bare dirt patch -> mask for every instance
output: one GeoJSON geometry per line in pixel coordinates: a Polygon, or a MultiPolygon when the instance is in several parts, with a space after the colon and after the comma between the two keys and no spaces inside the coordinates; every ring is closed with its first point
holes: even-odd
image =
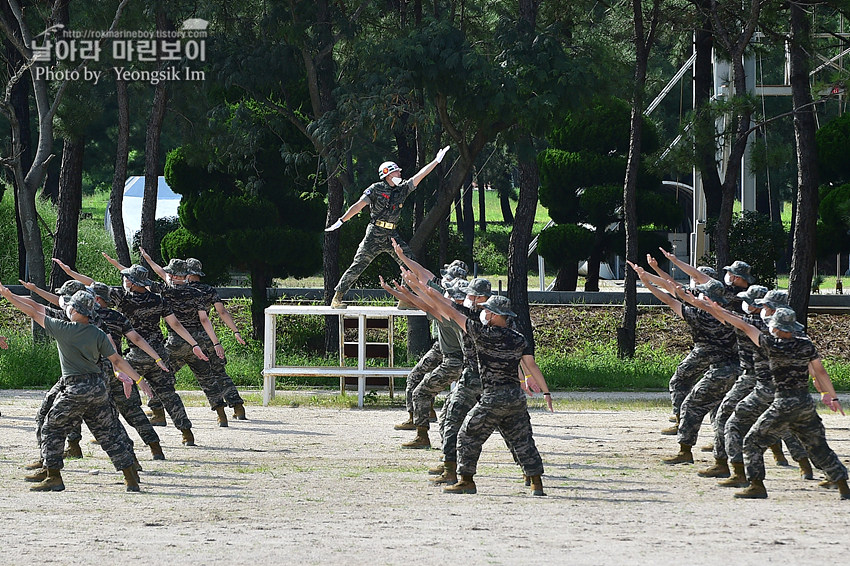
{"type": "MultiPolygon", "coordinates": [[[[675,438],[658,435],[669,409],[634,406],[633,410],[584,410],[572,402],[553,414],[534,409],[531,420],[546,469],[544,480],[548,498],[531,498],[498,434],[485,445],[477,482],[480,494],[469,496],[446,495],[430,485],[425,470],[438,461],[439,451],[404,451],[398,446],[413,433],[392,430],[402,411],[249,406],[249,420],[218,429],[212,412],[200,406],[189,407],[198,447],[182,447],[179,432],[170,425],[159,429],[168,461],[153,462],[143,444],[136,447],[143,466],[141,494],[126,493],[118,475],[84,429],[84,460],[68,461],[64,474],[67,490],[60,493],[29,493],[21,465],[35,457],[32,419],[41,397],[38,392],[0,391],[0,527],[4,564],[400,564],[759,564],[809,563],[840,558],[850,523],[850,501],[839,501],[837,492],[818,490],[816,482],[799,480],[796,469],[775,467],[768,455],[767,501],[734,501],[731,491],[695,474],[711,457],[697,452],[697,466],[666,467],[658,459],[675,451],[675,438]]],[[[830,414],[824,416],[830,443],[846,463],[850,450],[850,420],[830,414]]],[[[710,426],[704,426],[699,444],[709,441],[710,426]]],[[[431,439],[435,445],[439,437],[432,426],[431,439]]]]}

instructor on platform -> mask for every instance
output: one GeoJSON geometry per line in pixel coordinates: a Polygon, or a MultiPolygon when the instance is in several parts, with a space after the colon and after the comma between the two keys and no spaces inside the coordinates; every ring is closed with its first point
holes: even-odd
{"type": "Polygon", "coordinates": [[[408,257],[412,258],[413,254],[407,243],[402,240],[396,228],[405,199],[418,185],[442,160],[450,147],[446,146],[438,152],[434,160],[426,165],[409,180],[402,180],[400,167],[394,162],[384,162],[378,167],[379,182],[373,184],[365,190],[361,198],[346,211],[335,223],[328,227],[325,231],[332,231],[341,227],[343,223],[356,215],[367,205],[371,208],[371,219],[351,265],[342,276],[337,286],[330,307],[335,308],[346,308],[343,297],[360,275],[380,253],[385,252],[390,254],[400,266],[404,265],[394,252],[391,239],[395,239],[408,257]]]}

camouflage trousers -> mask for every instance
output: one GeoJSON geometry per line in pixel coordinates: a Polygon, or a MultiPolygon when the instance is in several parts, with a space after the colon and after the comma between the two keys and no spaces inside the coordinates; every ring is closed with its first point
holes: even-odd
{"type": "Polygon", "coordinates": [[[402,239],[397,231],[378,227],[371,223],[367,227],[365,235],[356,252],[352,263],[341,277],[335,291],[344,295],[353,285],[362,273],[379,254],[384,253],[389,253],[399,265],[404,266],[402,262],[395,253],[390,239],[394,237],[408,258],[414,259],[414,254],[408,244],[402,239]]]}
{"type": "Polygon", "coordinates": [[[439,367],[442,361],[442,355],[438,343],[435,341],[432,346],[419,361],[409,373],[406,379],[406,386],[405,390],[406,396],[406,407],[409,413],[414,413],[413,393],[428,373],[439,367]]]}
{"type": "Polygon", "coordinates": [[[694,386],[700,379],[710,366],[710,361],[704,347],[695,345],[689,354],[680,362],[669,383],[669,388],[673,410],[673,414],[680,415],[681,411],[681,405],[694,386]]]}
{"type": "Polygon", "coordinates": [[[475,406],[482,394],[482,386],[480,377],[477,371],[467,368],[462,373],[456,387],[449,397],[445,405],[445,416],[441,429],[443,458],[445,462],[457,462],[457,440],[459,431],[469,411],[475,406]]]}
{"type": "Polygon", "coordinates": [[[160,340],[149,342],[152,348],[159,354],[171,371],[163,372],[151,357],[137,347],[131,347],[125,358],[138,373],[147,380],[155,395],[171,418],[175,427],[181,430],[192,428],[192,424],[187,415],[184,404],[175,390],[175,370],[171,367],[166,348],[160,340]]]}
{"type": "Polygon", "coordinates": [[[41,431],[42,439],[41,449],[44,466],[51,469],[60,469],[64,466],[63,455],[66,437],[72,425],[82,419],[110,458],[117,471],[133,465],[132,453],[126,441],[126,431],[122,437],[118,430],[123,428],[117,420],[117,414],[109,399],[105,383],[100,373],[74,376],[64,376],[60,379],[58,392],[47,414],[41,431]]]}
{"type": "Polygon", "coordinates": [[[523,473],[529,476],[542,475],[544,471],[542,461],[533,439],[531,423],[527,408],[526,395],[517,384],[484,391],[480,399],[467,415],[460,429],[457,439],[457,474],[474,475],[483,445],[495,430],[499,430],[515,458],[523,469],[523,473]]]}
{"type": "Polygon", "coordinates": [[[731,388],[726,394],[717,409],[714,418],[712,419],[714,432],[714,445],[713,454],[715,459],[722,460],[727,459],[725,436],[725,430],[727,422],[734,412],[736,407],[741,400],[751,393],[756,383],[755,375],[749,372],[745,372],[739,376],[731,388]]]}
{"type": "MultiPolygon", "coordinates": [[[[757,383],[752,392],[739,402],[735,408],[733,415],[727,420],[724,431],[726,452],[730,461],[740,463],[744,461],[743,450],[744,438],[758,419],[773,402],[775,395],[775,390],[772,386],[768,387],[761,383],[757,383]]],[[[785,442],[793,459],[798,461],[809,456],[805,448],[789,429],[782,434],[782,438],[785,442]]]]}
{"type": "Polygon", "coordinates": [[[747,478],[751,481],[765,479],[764,451],[779,440],[786,431],[792,432],[802,443],[806,449],[812,464],[823,471],[829,480],[834,482],[848,477],[848,471],[833,450],[828,446],[822,421],[816,411],[816,406],[806,387],[792,392],[779,391],[770,405],[754,424],[744,439],[743,454],[747,478]]]}
{"type": "Polygon", "coordinates": [[[737,365],[730,362],[723,364],[713,364],[705,374],[696,384],[682,403],[680,417],[678,436],[678,443],[693,446],[696,442],[699,430],[705,416],[718,406],[737,378],[737,365]]]}
{"type": "Polygon", "coordinates": [[[218,358],[209,336],[204,333],[202,337],[207,338],[203,342],[199,341],[203,351],[209,358],[210,369],[213,375],[218,380],[221,391],[222,401],[230,407],[240,404],[244,404],[244,401],[240,395],[232,379],[226,371],[227,358],[218,358]],[[207,343],[210,349],[208,353],[207,349],[207,343]]]}
{"type": "MultiPolygon", "coordinates": [[[[153,427],[141,408],[141,398],[137,386],[134,384],[129,398],[125,396],[122,382],[114,376],[112,365],[109,361],[103,361],[102,367],[110,401],[127,423],[135,429],[144,443],[159,442],[159,438],[153,427]]],[[[81,440],[81,423],[77,422],[68,435],[68,440],[77,441],[81,440]]],[[[128,437],[127,439],[131,448],[133,448],[133,441],[128,437]]]]}
{"type": "Polygon", "coordinates": [[[423,378],[413,391],[412,396],[414,410],[413,423],[418,427],[428,427],[430,411],[437,394],[445,389],[460,377],[463,367],[463,354],[444,354],[440,364],[423,378]]]}

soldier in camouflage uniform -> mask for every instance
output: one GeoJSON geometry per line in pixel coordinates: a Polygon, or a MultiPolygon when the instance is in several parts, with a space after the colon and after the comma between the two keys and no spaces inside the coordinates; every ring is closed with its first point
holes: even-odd
{"type": "MultiPolygon", "coordinates": [[[[429,427],[429,413],[437,394],[459,378],[463,369],[463,352],[462,339],[457,329],[450,324],[428,314],[429,319],[433,321],[438,339],[436,344],[441,356],[440,364],[424,376],[409,395],[413,405],[413,419],[418,435],[411,441],[401,445],[405,448],[430,448],[429,427]]],[[[415,295],[394,290],[381,279],[382,287],[398,299],[423,310],[427,305],[415,295]]],[[[455,292],[455,288],[447,284],[448,288],[443,291],[446,296],[457,304],[462,304],[465,294],[455,292]]],[[[408,376],[408,393],[411,387],[411,376],[408,376]]]]}
{"type": "Polygon", "coordinates": [[[809,374],[813,375],[816,388],[821,392],[823,403],[833,411],[844,413],[816,349],[809,338],[802,333],[803,326],[796,322],[795,312],[789,308],[778,308],[768,321],[769,334],[764,332],[711,304],[710,309],[720,319],[742,330],[766,352],[776,388],[775,398],[768,408],[757,420],[744,439],[744,461],[749,487],[734,496],[738,498],[767,498],[764,482],[765,473],[763,452],[789,429],[803,443],[813,464],[823,471],[829,480],[838,486],[841,499],[850,501],[850,488],[847,483],[848,472],[835,453],[827,444],[824,427],[808,389],[809,374]]]}
{"type": "Polygon", "coordinates": [[[330,307],[335,308],[345,308],[344,296],[360,275],[380,253],[389,253],[401,267],[402,262],[394,251],[391,242],[392,237],[400,244],[408,258],[412,258],[413,254],[409,247],[400,237],[397,226],[405,199],[418,185],[442,160],[449,148],[448,146],[439,151],[435,159],[426,165],[409,180],[403,181],[401,177],[401,169],[395,162],[384,162],[378,169],[380,181],[367,188],[360,199],[353,205],[334,223],[325,230],[332,231],[341,227],[343,223],[359,213],[365,206],[370,206],[371,214],[371,221],[354,257],[354,261],[342,276],[337,286],[330,307]]]}
{"type": "MultiPolygon", "coordinates": [[[[738,363],[735,351],[735,334],[714,318],[688,302],[693,300],[691,294],[680,292],[681,288],[671,281],[650,274],[635,264],[628,262],[648,289],[694,329],[695,335],[705,346],[706,356],[709,361],[709,369],[688,394],[682,404],[678,431],[679,451],[675,456],[661,460],[668,464],[693,463],[692,447],[695,442],[704,417],[719,404],[734,382],[737,376],[735,369],[738,363]],[[670,295],[679,292],[680,301],[670,295]],[[655,286],[661,286],[667,293],[655,286]]],[[[725,303],[723,286],[718,280],[710,279],[707,283],[696,285],[695,290],[721,303],[725,303]]],[[[648,254],[648,260],[651,265],[654,261],[648,254]]]]}
{"type": "MultiPolygon", "coordinates": [[[[732,415],[738,403],[753,391],[756,381],[754,363],[754,351],[756,347],[742,331],[735,331],[738,346],[739,362],[739,375],[733,386],[726,394],[717,411],[714,421],[715,438],[713,445],[713,453],[716,465],[698,472],[698,476],[705,477],[725,478],[731,475],[727,462],[728,458],[725,445],[725,431],[726,423],[732,415]]],[[[737,298],[741,300],[741,309],[750,324],[760,319],[759,313],[761,308],[755,305],[755,301],[764,297],[768,291],[766,287],[758,285],[750,285],[745,292],[737,293],[737,298]]]]}
{"type": "MultiPolygon", "coordinates": [[[[726,487],[746,487],[750,484],[746,478],[743,460],[743,441],[745,436],[759,417],[773,402],[776,390],[766,352],[757,347],[752,349],[754,373],[756,382],[752,391],[737,404],[732,415],[727,420],[724,433],[726,451],[734,472],[729,479],[721,481],[719,485],[726,487]]],[[[763,332],[768,332],[767,322],[776,309],[787,306],[787,292],[782,290],[771,290],[763,298],[755,300],[755,306],[760,309],[759,316],[750,317],[745,320],[763,332]]],[[[788,446],[794,460],[798,462],[802,479],[815,479],[805,448],[789,430],[782,437],[788,446]]]]}
{"type": "MultiPolygon", "coordinates": [[[[118,412],[138,433],[142,440],[149,448],[154,460],[166,460],[162,450],[159,437],[141,407],[141,400],[137,386],[133,385],[129,396],[126,395],[121,380],[114,378],[114,369],[108,359],[102,358],[100,363],[107,385],[109,395],[118,412]]],[[[134,330],[129,320],[124,315],[108,306],[109,296],[109,286],[96,281],[90,288],[96,298],[96,313],[99,327],[109,335],[114,345],[120,350],[123,336],[150,356],[159,357],[155,350],[134,330]]],[[[68,435],[69,444],[73,441],[79,442],[81,437],[79,424],[68,435]]],[[[159,362],[159,367],[165,371],[169,371],[163,362],[159,362]]],[[[131,448],[133,447],[132,441],[128,438],[131,448]]]]}
{"type": "Polygon", "coordinates": [[[482,304],[478,320],[464,316],[453,303],[419,280],[410,272],[403,272],[403,278],[428,307],[427,312],[438,318],[452,320],[471,337],[475,345],[483,392],[478,402],[468,413],[458,434],[457,445],[457,472],[462,478],[455,484],[444,488],[444,492],[466,494],[478,492],[473,477],[477,470],[477,464],[482,447],[494,430],[499,430],[530,482],[533,495],[545,495],[542,484],[543,464],[533,438],[525,391],[521,388],[519,376],[520,362],[529,346],[524,336],[508,327],[510,317],[517,316],[510,309],[510,302],[506,297],[492,296],[482,304]]]}
{"type": "MultiPolygon", "coordinates": [[[[182,432],[184,445],[195,446],[191,422],[187,415],[182,400],[175,390],[175,378],[173,372],[164,374],[160,366],[160,362],[167,363],[167,353],[159,323],[164,319],[168,326],[180,335],[192,348],[193,354],[203,361],[209,361],[199,346],[179,321],[170,307],[161,297],[146,288],[152,284],[148,277],[148,270],[140,265],[135,265],[120,271],[122,278],[122,287],[110,287],[109,297],[115,308],[129,319],[134,328],[160,356],[155,359],[136,346],[132,345],[125,358],[149,383],[156,397],[160,399],[175,425],[182,432]]],[[[94,280],[70,269],[66,264],[53,260],[70,276],[87,284],[93,284],[94,280]]],[[[150,422],[155,426],[165,426],[165,412],[155,413],[150,422]]]]}
{"type": "Polygon", "coordinates": [[[123,472],[128,491],[139,491],[138,476],[133,467],[133,457],[125,441],[115,434],[119,425],[115,420],[114,410],[110,403],[98,362],[100,356],[107,357],[117,369],[127,375],[134,381],[141,382],[142,378],[115,350],[105,333],[88,322],[94,314],[94,296],[87,291],[79,291],[72,296],[66,307],[66,315],[70,322],[60,320],[44,315],[44,311],[36,308],[14,296],[7,287],[0,285],[0,294],[16,307],[44,328],[47,334],[56,339],[62,369],[61,386],[43,426],[42,457],[45,467],[25,479],[40,482],[32,487],[31,491],[61,491],[65,488],[60,471],[64,464],[62,451],[69,426],[82,417],[117,469],[123,472]]]}

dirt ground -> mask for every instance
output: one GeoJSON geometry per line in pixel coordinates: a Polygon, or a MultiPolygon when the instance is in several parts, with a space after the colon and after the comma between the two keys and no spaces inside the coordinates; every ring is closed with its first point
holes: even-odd
{"type": "MultiPolygon", "coordinates": [[[[248,420],[217,428],[211,411],[198,405],[189,407],[198,447],[183,447],[175,427],[158,428],[168,460],[154,462],[140,441],[136,451],[144,468],[141,493],[126,493],[120,477],[84,428],[84,460],[68,461],[63,474],[67,489],[60,493],[30,493],[21,465],[35,457],[33,416],[41,398],[40,392],[0,391],[0,562],[4,564],[223,564],[678,564],[808,564],[845,561],[850,519],[850,501],[839,501],[837,492],[818,489],[817,482],[800,480],[796,468],[777,467],[767,455],[769,500],[735,501],[730,490],[695,474],[712,457],[698,452],[696,466],[666,467],[658,459],[675,451],[675,439],[657,434],[666,423],[667,409],[531,411],[535,438],[545,463],[546,498],[531,498],[498,434],[485,445],[477,479],[478,495],[449,495],[430,485],[425,470],[438,462],[439,451],[402,450],[399,445],[413,435],[391,427],[403,417],[401,411],[249,406],[248,420]]],[[[830,444],[846,463],[850,453],[850,418],[824,414],[830,444]]],[[[699,443],[709,441],[710,427],[705,425],[699,443]]],[[[432,426],[432,444],[439,438],[432,426]]]]}

